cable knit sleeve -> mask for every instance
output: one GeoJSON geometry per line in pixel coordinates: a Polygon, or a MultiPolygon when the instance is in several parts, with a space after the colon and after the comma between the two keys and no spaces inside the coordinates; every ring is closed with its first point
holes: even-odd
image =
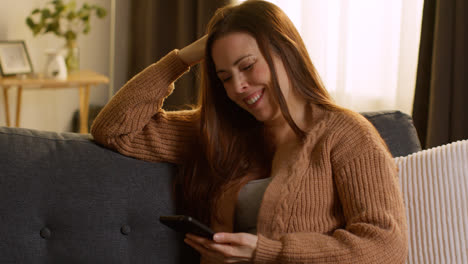
{"type": "Polygon", "coordinates": [[[329,234],[300,232],[284,234],[277,240],[272,239],[259,235],[254,263],[386,263],[390,264],[405,263],[408,249],[405,210],[395,163],[385,144],[373,126],[362,117],[352,117],[350,122],[345,122],[331,135],[330,158],[334,182],[345,221],[344,226],[335,230],[329,234]]]}
{"type": "Polygon", "coordinates": [[[91,134],[98,143],[115,150],[125,155],[149,161],[163,161],[175,163],[181,163],[184,147],[194,135],[197,119],[197,114],[196,110],[167,112],[161,109],[164,99],[171,94],[174,88],[174,82],[184,73],[189,70],[189,66],[184,63],[178,56],[178,50],[174,50],[157,62],[149,66],[126,83],[98,115],[91,128],[91,134]]]}

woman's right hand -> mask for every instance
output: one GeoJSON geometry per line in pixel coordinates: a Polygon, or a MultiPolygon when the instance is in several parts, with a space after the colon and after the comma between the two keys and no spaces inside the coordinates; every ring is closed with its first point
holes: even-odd
{"type": "Polygon", "coordinates": [[[180,59],[190,66],[194,65],[200,62],[204,57],[207,35],[204,35],[204,36],[180,50],[178,56],[179,54],[180,59]]]}

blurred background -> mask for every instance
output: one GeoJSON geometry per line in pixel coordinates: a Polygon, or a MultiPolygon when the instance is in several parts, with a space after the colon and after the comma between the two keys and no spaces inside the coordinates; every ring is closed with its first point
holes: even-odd
{"type": "MultiPolygon", "coordinates": [[[[269,0],[284,10],[296,26],[303,38],[312,59],[326,86],[338,104],[357,111],[399,110],[413,116],[422,142],[428,146],[467,137],[468,129],[462,123],[468,123],[465,105],[461,98],[466,98],[466,64],[462,61],[468,61],[465,49],[467,40],[467,20],[463,18],[463,12],[468,11],[466,0],[437,1],[433,0],[269,0]]],[[[206,24],[216,9],[227,4],[240,4],[243,0],[76,0],[76,6],[86,4],[102,6],[108,13],[103,19],[91,18],[91,29],[88,35],[80,35],[77,40],[80,52],[80,68],[94,71],[109,77],[109,84],[92,87],[90,97],[90,121],[124,83],[137,73],[175,48],[182,48],[204,34],[206,24]]],[[[79,104],[77,89],[54,89],[50,90],[28,90],[23,93],[21,115],[21,127],[60,132],[73,131],[79,104]]],[[[51,0],[0,0],[0,40],[24,40],[36,73],[43,71],[46,59],[45,50],[49,48],[60,48],[66,43],[53,34],[34,35],[25,21],[34,9],[45,7],[51,0]]],[[[168,98],[164,107],[169,110],[183,109],[197,100],[197,67],[178,80],[175,92],[168,98]]],[[[5,125],[5,112],[3,105],[0,109],[0,125],[5,125]]],[[[10,102],[14,102],[15,90],[9,89],[10,102]]],[[[15,105],[10,103],[10,112],[14,113],[15,105]]],[[[2,92],[0,102],[4,102],[2,92]]]]}

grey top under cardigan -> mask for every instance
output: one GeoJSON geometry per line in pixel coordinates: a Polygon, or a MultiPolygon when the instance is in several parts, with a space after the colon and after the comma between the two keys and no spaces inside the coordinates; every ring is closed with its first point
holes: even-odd
{"type": "Polygon", "coordinates": [[[235,211],[234,232],[244,232],[253,234],[257,234],[257,218],[260,206],[266,189],[272,178],[271,177],[262,179],[253,180],[244,185],[239,192],[236,206],[235,211]]]}

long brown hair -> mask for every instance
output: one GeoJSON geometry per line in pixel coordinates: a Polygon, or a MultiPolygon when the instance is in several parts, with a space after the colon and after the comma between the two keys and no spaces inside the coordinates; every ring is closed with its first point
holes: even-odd
{"type": "Polygon", "coordinates": [[[332,110],[340,109],[332,101],[311,61],[302,39],[293,24],[283,11],[275,5],[264,1],[248,1],[236,6],[228,6],[218,9],[207,27],[208,39],[201,71],[202,75],[198,106],[200,117],[199,137],[192,147],[190,158],[181,170],[179,181],[179,196],[182,200],[182,205],[186,212],[208,223],[213,212],[217,211],[217,203],[222,193],[233,183],[242,179],[249,170],[256,169],[263,173],[258,177],[269,176],[272,156],[275,150],[264,141],[263,124],[229,99],[221,81],[217,75],[211,52],[213,43],[222,36],[235,32],[243,32],[249,34],[255,38],[262,54],[265,58],[271,73],[271,89],[285,119],[299,138],[304,139],[306,135],[293,120],[279,85],[272,57],[272,52],[282,60],[292,86],[305,100],[332,110]]]}

